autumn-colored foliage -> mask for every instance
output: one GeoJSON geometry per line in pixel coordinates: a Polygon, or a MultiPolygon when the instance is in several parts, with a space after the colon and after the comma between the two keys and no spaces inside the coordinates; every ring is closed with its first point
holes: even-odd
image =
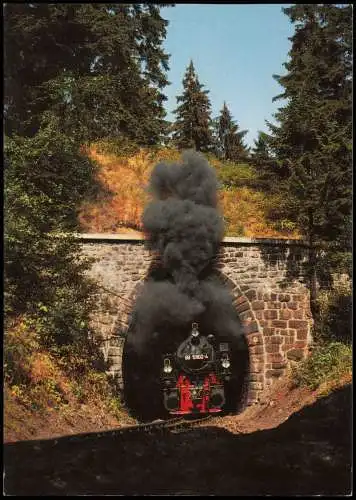
{"type": "MultiPolygon", "coordinates": [[[[146,188],[152,168],[160,161],[179,161],[181,155],[176,149],[168,148],[152,149],[140,148],[135,152],[119,154],[94,143],[88,150],[88,155],[99,164],[99,180],[107,192],[98,202],[82,204],[79,217],[83,232],[96,233],[117,233],[138,232],[142,231],[141,217],[146,203],[149,199],[149,194],[146,188]]],[[[259,237],[294,238],[299,236],[292,228],[278,229],[267,218],[267,210],[269,206],[269,201],[264,193],[244,184],[245,178],[247,185],[249,179],[253,177],[253,169],[247,165],[227,165],[210,155],[208,159],[210,163],[216,170],[221,185],[219,191],[220,209],[224,216],[225,221],[226,235],[235,236],[259,237]],[[238,178],[238,186],[231,185],[231,177],[238,178]]]]}

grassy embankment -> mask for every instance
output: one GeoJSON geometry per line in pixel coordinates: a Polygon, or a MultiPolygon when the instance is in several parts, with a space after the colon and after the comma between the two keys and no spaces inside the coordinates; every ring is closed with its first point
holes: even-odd
{"type": "MultiPolygon", "coordinates": [[[[106,143],[92,145],[87,153],[99,164],[99,178],[104,187],[108,190],[108,194],[97,203],[85,204],[81,207],[80,216],[82,230],[88,232],[104,232],[119,233],[142,230],[141,217],[149,196],[145,189],[147,185],[152,168],[160,161],[180,161],[180,154],[177,150],[168,148],[152,149],[142,148],[138,150],[129,152],[121,152],[119,147],[106,143]]],[[[255,188],[256,175],[252,166],[245,164],[238,164],[220,161],[211,155],[206,155],[210,163],[215,169],[220,183],[219,196],[219,208],[225,219],[225,235],[232,236],[286,238],[298,238],[298,232],[290,225],[284,221],[268,221],[268,213],[273,206],[278,206],[279,201],[277,197],[272,197],[255,188]]]]}

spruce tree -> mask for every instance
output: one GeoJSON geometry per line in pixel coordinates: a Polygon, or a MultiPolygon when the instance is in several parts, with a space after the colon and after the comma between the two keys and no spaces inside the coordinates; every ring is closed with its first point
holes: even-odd
{"type": "Polygon", "coordinates": [[[242,161],[247,159],[249,151],[247,146],[243,143],[243,138],[248,131],[246,130],[239,131],[238,125],[234,122],[230,111],[227,106],[225,100],[219,116],[215,122],[216,129],[216,152],[219,157],[226,160],[237,161],[242,161]]]}
{"type": "MultiPolygon", "coordinates": [[[[284,172],[288,172],[288,193],[293,200],[295,217],[301,231],[308,240],[312,248],[316,245],[322,245],[326,251],[345,251],[350,248],[351,240],[347,243],[347,235],[350,234],[352,169],[351,146],[352,137],[351,112],[351,93],[352,9],[351,5],[317,4],[299,4],[283,10],[296,25],[295,33],[291,39],[292,45],[289,62],[285,64],[288,74],[275,77],[285,91],[274,99],[286,98],[288,103],[275,114],[279,125],[269,124],[272,133],[271,146],[284,172]]],[[[312,286],[312,306],[315,306],[317,258],[316,253],[311,252],[310,267],[312,286]]]]}
{"type": "Polygon", "coordinates": [[[183,82],[184,93],[176,98],[180,104],[174,112],[177,117],[173,127],[173,139],[176,145],[180,148],[194,148],[198,151],[206,152],[211,150],[213,141],[211,127],[211,116],[210,118],[211,108],[210,101],[208,97],[209,90],[203,90],[203,86],[199,81],[192,60],[191,60],[184,77],[183,82]]]}
{"type": "Polygon", "coordinates": [[[278,183],[278,176],[277,163],[271,152],[269,145],[269,137],[267,133],[260,131],[258,133],[258,138],[254,140],[254,146],[251,151],[251,161],[256,169],[260,186],[267,191],[271,191],[275,189],[278,183]]]}

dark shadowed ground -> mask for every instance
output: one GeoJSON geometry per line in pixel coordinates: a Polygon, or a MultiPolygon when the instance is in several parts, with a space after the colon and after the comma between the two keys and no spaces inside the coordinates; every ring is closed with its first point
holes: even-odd
{"type": "Polygon", "coordinates": [[[244,434],[233,433],[223,428],[209,425],[176,434],[167,431],[150,435],[144,434],[134,435],[127,432],[114,438],[109,432],[99,437],[94,433],[88,438],[71,441],[69,437],[47,440],[10,443],[4,445],[4,491],[6,495],[139,495],[161,494],[176,495],[226,495],[230,496],[255,495],[349,495],[351,491],[351,386],[348,385],[302,409],[276,428],[244,434]]]}

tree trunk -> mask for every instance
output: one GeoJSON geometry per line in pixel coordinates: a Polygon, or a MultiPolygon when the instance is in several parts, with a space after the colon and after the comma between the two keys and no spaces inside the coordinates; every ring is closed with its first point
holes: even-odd
{"type": "Polygon", "coordinates": [[[317,250],[315,244],[315,237],[313,227],[313,217],[312,213],[309,213],[309,260],[308,264],[309,270],[309,277],[310,299],[310,304],[311,312],[315,323],[319,310],[317,302],[317,281],[316,264],[317,250]]]}

